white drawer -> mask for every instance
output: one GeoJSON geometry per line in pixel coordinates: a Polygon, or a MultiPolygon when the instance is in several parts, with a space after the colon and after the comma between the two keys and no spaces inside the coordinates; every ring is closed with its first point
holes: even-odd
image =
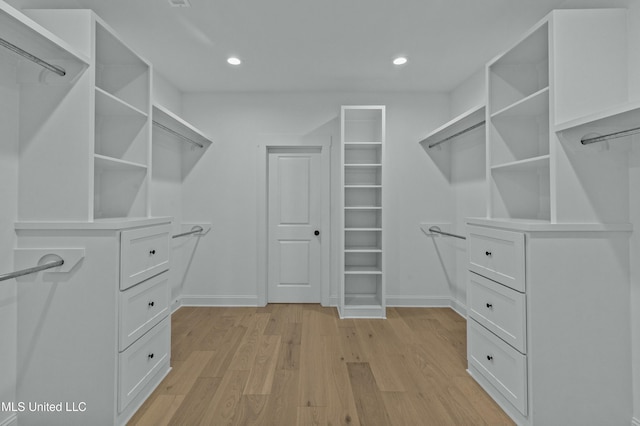
{"type": "Polygon", "coordinates": [[[123,352],[119,354],[118,397],[118,411],[122,412],[164,364],[169,363],[170,349],[170,319],[167,317],[145,335],[123,352]]]}
{"type": "Polygon", "coordinates": [[[170,244],[169,246],[171,229],[169,225],[157,226],[121,231],[121,245],[120,256],[121,260],[120,289],[124,290],[159,273],[169,269],[170,244]]]}
{"type": "Polygon", "coordinates": [[[517,351],[472,319],[468,319],[468,362],[481,374],[515,407],[524,415],[527,415],[527,389],[526,356],[517,351]]]}
{"type": "Polygon", "coordinates": [[[143,335],[169,313],[169,287],[168,282],[169,274],[165,272],[120,293],[119,345],[120,351],[122,351],[143,335]]]}
{"type": "Polygon", "coordinates": [[[525,295],[474,273],[469,271],[469,280],[467,301],[469,316],[477,321],[522,353],[526,353],[526,310],[525,295]]]}
{"type": "Polygon", "coordinates": [[[467,240],[468,244],[469,268],[470,270],[521,292],[525,292],[525,259],[524,234],[515,232],[472,226],[468,226],[469,231],[467,240]]]}

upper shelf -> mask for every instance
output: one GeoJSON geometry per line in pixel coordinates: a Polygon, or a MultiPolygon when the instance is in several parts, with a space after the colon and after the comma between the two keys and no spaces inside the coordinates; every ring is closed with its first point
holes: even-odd
{"type": "Polygon", "coordinates": [[[484,124],[485,116],[485,104],[472,108],[431,132],[424,139],[419,142],[424,148],[431,148],[456,137],[481,125],[484,124]]]}
{"type": "Polygon", "coordinates": [[[555,127],[555,131],[561,134],[568,140],[579,142],[585,139],[585,144],[589,143],[588,139],[596,138],[600,139],[599,136],[610,136],[605,139],[611,139],[635,133],[640,126],[640,101],[629,102],[604,110],[558,124],[555,127]]]}
{"type": "Polygon", "coordinates": [[[18,74],[20,81],[31,80],[32,75],[38,76],[36,81],[43,81],[47,83],[65,83],[71,81],[88,67],[89,59],[61,39],[20,12],[0,0],[0,39],[2,39],[0,50],[18,59],[23,59],[21,63],[38,64],[31,67],[38,72],[34,74],[22,69],[18,74]],[[49,69],[50,73],[43,78],[39,75],[41,69],[49,69]]]}
{"type": "Polygon", "coordinates": [[[200,147],[201,148],[206,148],[214,142],[198,129],[167,109],[159,105],[154,104],[152,111],[154,125],[158,126],[172,133],[180,138],[200,147]]]}

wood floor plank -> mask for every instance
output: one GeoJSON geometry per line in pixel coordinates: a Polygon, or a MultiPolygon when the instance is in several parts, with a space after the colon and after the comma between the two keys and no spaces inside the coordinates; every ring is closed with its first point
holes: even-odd
{"type": "Polygon", "coordinates": [[[299,407],[318,407],[326,405],[326,378],[324,373],[326,370],[325,359],[323,355],[323,345],[320,332],[319,316],[316,315],[316,311],[310,310],[305,310],[303,314],[302,333],[300,356],[300,379],[298,401],[299,407]]]}
{"type": "Polygon", "coordinates": [[[299,369],[300,357],[300,350],[302,330],[302,324],[295,322],[287,322],[284,325],[281,337],[281,347],[279,353],[276,369],[284,369],[295,370],[299,369]]]}
{"type": "Polygon", "coordinates": [[[327,420],[325,407],[316,407],[313,406],[309,407],[298,407],[297,414],[297,425],[314,426],[324,426],[329,424],[327,420]]]}
{"type": "Polygon", "coordinates": [[[186,395],[194,384],[203,369],[214,355],[214,351],[194,351],[189,354],[186,360],[171,371],[169,375],[163,380],[159,386],[163,391],[164,394],[181,395],[186,395]]]}
{"type": "Polygon", "coordinates": [[[267,406],[265,410],[267,420],[266,425],[278,426],[285,425],[292,425],[296,424],[297,418],[297,410],[298,406],[297,402],[299,385],[299,370],[276,370],[272,387],[272,391],[268,397],[267,406]]]}
{"type": "Polygon", "coordinates": [[[220,378],[199,377],[184,398],[184,402],[174,414],[168,424],[172,426],[188,426],[198,424],[202,421],[204,414],[206,408],[211,401],[217,390],[221,382],[220,378]]]}
{"type": "Polygon", "coordinates": [[[351,386],[353,390],[357,412],[361,424],[366,425],[379,426],[392,424],[384,405],[384,401],[375,381],[373,374],[368,363],[347,363],[347,367],[351,386]]]}
{"type": "Polygon", "coordinates": [[[266,410],[268,395],[255,395],[257,394],[249,395],[246,394],[242,396],[238,406],[237,413],[234,417],[233,425],[242,426],[263,426],[269,424],[268,414],[266,410]]]}
{"type": "Polygon", "coordinates": [[[148,408],[148,414],[144,415],[139,418],[135,416],[130,420],[129,424],[139,426],[164,426],[169,424],[175,413],[181,405],[185,397],[184,395],[159,395],[148,408]]]}
{"type": "Polygon", "coordinates": [[[324,355],[327,366],[326,374],[327,392],[326,418],[330,425],[359,425],[360,423],[346,363],[342,354],[338,335],[323,336],[324,348],[324,355]]]}
{"type": "Polygon", "coordinates": [[[249,371],[253,365],[258,349],[258,343],[260,336],[262,336],[270,318],[270,313],[258,313],[246,318],[242,324],[248,328],[243,337],[237,350],[228,368],[231,370],[242,370],[249,371]]]}
{"type": "Polygon", "coordinates": [[[208,405],[202,419],[199,424],[208,426],[213,425],[221,425],[234,424],[235,420],[238,416],[238,412],[240,403],[249,372],[244,370],[229,370],[223,377],[219,386],[211,401],[208,405]]]}
{"type": "Polygon", "coordinates": [[[390,417],[391,423],[395,426],[412,426],[425,424],[426,419],[418,414],[410,399],[409,393],[405,392],[381,392],[385,407],[390,417]]]}
{"type": "Polygon", "coordinates": [[[376,326],[372,323],[382,320],[364,320],[357,323],[356,328],[359,332],[358,336],[361,345],[368,354],[375,354],[375,357],[369,357],[368,363],[375,377],[378,387],[382,391],[390,391],[394,392],[401,391],[405,391],[404,385],[398,376],[397,369],[401,367],[394,364],[389,353],[396,353],[396,349],[390,348],[379,334],[379,330],[375,330],[376,326]]]}
{"type": "Polygon", "coordinates": [[[265,395],[270,394],[277,363],[281,340],[281,336],[265,335],[259,337],[257,353],[253,364],[251,368],[247,384],[244,390],[244,395],[265,395]]]}
{"type": "Polygon", "coordinates": [[[200,376],[209,377],[222,377],[229,367],[242,340],[247,331],[246,327],[238,325],[228,329],[224,337],[220,346],[208,364],[204,368],[200,376]]]}

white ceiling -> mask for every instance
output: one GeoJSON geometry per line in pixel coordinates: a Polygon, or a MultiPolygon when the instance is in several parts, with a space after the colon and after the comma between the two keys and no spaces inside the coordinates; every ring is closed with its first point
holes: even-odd
{"type": "Polygon", "coordinates": [[[16,8],[91,8],[105,20],[141,55],[152,62],[157,71],[184,92],[201,91],[286,91],[309,90],[345,91],[449,91],[510,45],[520,35],[552,9],[579,2],[607,6],[623,4],[628,0],[343,0],[190,0],[191,8],[172,8],[167,0],[8,0],[16,8]],[[408,56],[410,62],[400,67],[392,65],[391,60],[399,54],[408,56]],[[234,54],[244,61],[238,68],[228,65],[225,58],[234,54]]]}

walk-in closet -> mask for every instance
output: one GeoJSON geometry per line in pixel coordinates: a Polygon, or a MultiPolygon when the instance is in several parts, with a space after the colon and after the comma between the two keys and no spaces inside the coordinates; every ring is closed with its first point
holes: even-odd
{"type": "Polygon", "coordinates": [[[329,0],[325,2],[165,0],[0,0],[0,426],[289,425],[397,425],[640,426],[640,16],[640,0],[438,1],[329,0]]]}

